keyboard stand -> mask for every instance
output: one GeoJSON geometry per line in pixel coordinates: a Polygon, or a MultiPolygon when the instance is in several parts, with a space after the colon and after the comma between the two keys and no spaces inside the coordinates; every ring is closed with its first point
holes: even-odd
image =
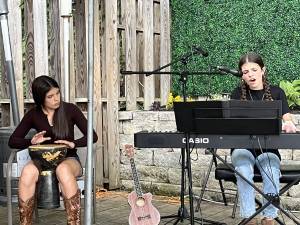
{"type": "MultiPolygon", "coordinates": [[[[200,195],[197,200],[197,205],[195,211],[196,212],[198,212],[200,210],[200,206],[205,192],[206,188],[210,175],[211,171],[212,171],[213,165],[217,166],[217,161],[215,156],[210,153],[212,152],[210,151],[214,151],[215,154],[217,150],[218,149],[213,148],[209,148],[205,150],[210,152],[209,153],[212,157],[208,168],[206,174],[206,175],[202,183],[202,187],[200,195]]],[[[228,205],[227,200],[225,195],[225,191],[221,180],[218,180],[221,191],[222,196],[225,207],[226,206],[228,205]]]]}
{"type": "MultiPolygon", "coordinates": [[[[181,182],[180,203],[180,207],[177,214],[170,215],[166,216],[162,216],[161,219],[165,219],[174,218],[169,221],[169,222],[165,223],[166,224],[170,222],[173,220],[175,220],[174,224],[178,224],[179,222],[183,222],[185,219],[190,220],[190,225],[194,225],[195,223],[205,225],[226,225],[226,223],[218,222],[219,221],[214,221],[202,218],[195,218],[194,215],[194,207],[193,203],[194,203],[193,197],[192,182],[191,163],[189,143],[187,141],[186,146],[186,148],[181,148],[182,163],[181,164],[181,182]],[[190,215],[189,215],[184,203],[185,181],[185,170],[187,170],[188,184],[189,193],[189,197],[190,215]]],[[[186,140],[189,140],[190,135],[187,132],[186,136],[186,140]]]]}

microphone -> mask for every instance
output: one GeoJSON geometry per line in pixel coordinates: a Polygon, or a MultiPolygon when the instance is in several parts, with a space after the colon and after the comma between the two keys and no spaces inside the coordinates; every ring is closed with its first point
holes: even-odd
{"type": "Polygon", "coordinates": [[[242,77],[242,75],[238,70],[230,69],[226,67],[222,66],[218,66],[216,67],[217,69],[218,70],[222,72],[229,73],[237,77],[242,77]]]}
{"type": "Polygon", "coordinates": [[[192,47],[195,53],[200,54],[204,57],[207,57],[208,56],[208,52],[200,47],[196,46],[194,46],[192,47]]]}

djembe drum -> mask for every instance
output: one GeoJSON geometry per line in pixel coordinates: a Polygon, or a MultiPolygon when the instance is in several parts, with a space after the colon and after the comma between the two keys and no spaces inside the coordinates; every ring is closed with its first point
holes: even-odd
{"type": "Polygon", "coordinates": [[[60,207],[60,194],[58,185],[58,181],[55,172],[56,168],[62,160],[66,157],[67,149],[66,145],[58,144],[45,144],[43,145],[34,145],[29,147],[29,154],[34,163],[38,167],[40,172],[38,181],[36,186],[37,202],[37,207],[43,209],[47,209],[56,208],[60,207]]]}

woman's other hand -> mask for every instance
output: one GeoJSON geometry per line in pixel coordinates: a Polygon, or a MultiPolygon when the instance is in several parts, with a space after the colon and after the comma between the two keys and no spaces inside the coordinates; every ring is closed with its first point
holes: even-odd
{"type": "Polygon", "coordinates": [[[36,145],[36,144],[40,144],[48,140],[51,140],[51,137],[44,137],[44,136],[46,133],[46,131],[42,131],[38,133],[37,133],[33,136],[31,140],[31,144],[36,145]]]}
{"type": "Polygon", "coordinates": [[[67,146],[68,148],[73,149],[75,146],[76,145],[72,142],[65,140],[57,140],[53,143],[62,144],[68,145],[67,146]]]}

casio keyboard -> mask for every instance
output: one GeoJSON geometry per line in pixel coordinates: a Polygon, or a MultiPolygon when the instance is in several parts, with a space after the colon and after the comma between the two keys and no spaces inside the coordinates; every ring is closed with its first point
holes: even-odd
{"type": "MultiPolygon", "coordinates": [[[[189,135],[189,143],[191,148],[248,148],[255,148],[286,149],[300,149],[300,132],[295,133],[282,133],[278,135],[215,135],[192,134],[189,135]]],[[[146,132],[142,131],[134,134],[134,143],[135,147],[142,148],[186,148],[186,141],[185,134],[181,132],[146,132]]]]}

